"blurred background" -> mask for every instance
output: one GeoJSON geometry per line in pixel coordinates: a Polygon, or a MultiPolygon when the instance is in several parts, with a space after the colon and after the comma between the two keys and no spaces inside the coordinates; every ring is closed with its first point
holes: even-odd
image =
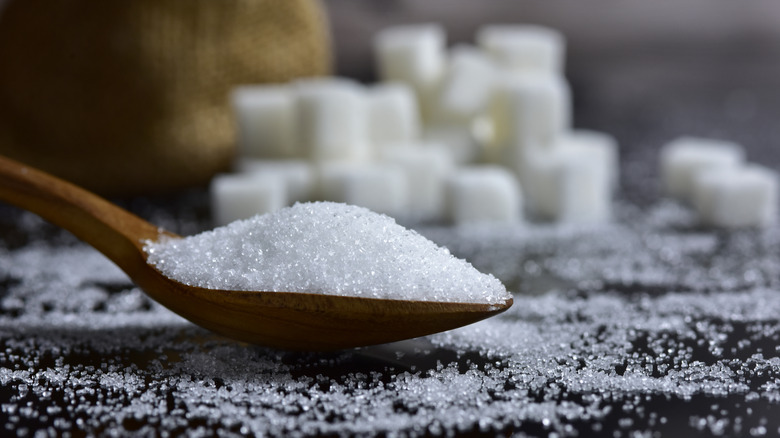
{"type": "Polygon", "coordinates": [[[628,166],[621,182],[623,189],[639,202],[648,201],[660,195],[655,189],[642,186],[657,175],[657,152],[664,143],[679,135],[691,135],[736,141],[746,147],[749,159],[774,167],[780,166],[780,154],[775,153],[780,137],[780,22],[780,4],[762,0],[739,3],[718,0],[642,1],[599,0],[586,2],[566,1],[485,1],[449,0],[367,2],[355,0],[326,0],[324,4],[331,22],[336,72],[368,81],[375,79],[370,37],[379,29],[394,24],[440,22],[446,27],[449,43],[472,42],[476,29],[487,23],[530,23],[550,26],[566,36],[566,76],[574,92],[574,127],[606,131],[618,139],[623,164],[628,166]]]}
{"type": "Polygon", "coordinates": [[[769,0],[742,2],[691,0],[646,2],[606,0],[575,2],[429,0],[424,2],[336,0],[284,2],[230,2],[215,8],[207,3],[135,2],[129,5],[95,7],[94,1],[48,2],[4,0],[0,2],[0,145],[1,152],[53,170],[75,181],[110,194],[129,194],[204,184],[213,173],[227,168],[235,141],[231,117],[226,111],[229,88],[237,83],[279,82],[289,77],[332,73],[371,82],[377,78],[370,42],[378,30],[395,24],[438,22],[445,27],[449,44],[472,41],[478,27],[491,23],[529,23],[545,25],[561,31],[567,40],[566,75],[573,89],[575,127],[605,131],[618,138],[623,164],[628,166],[622,186],[629,193],[655,175],[657,147],[677,135],[692,135],[733,140],[747,147],[748,159],[776,167],[780,159],[772,153],[779,134],[780,96],[777,89],[780,67],[780,6],[769,0]],[[165,166],[181,154],[190,155],[187,167],[165,166]],[[151,61],[144,70],[129,68],[140,60],[151,61]],[[135,178],[142,164],[151,164],[150,170],[135,178]]]}

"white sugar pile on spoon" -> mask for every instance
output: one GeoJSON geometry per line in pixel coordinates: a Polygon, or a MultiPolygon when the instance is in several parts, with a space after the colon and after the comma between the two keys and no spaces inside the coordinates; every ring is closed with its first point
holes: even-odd
{"type": "Polygon", "coordinates": [[[501,282],[491,275],[482,274],[466,261],[456,258],[446,249],[399,225],[391,218],[360,207],[327,202],[297,204],[273,213],[234,222],[226,226],[183,239],[168,239],[147,243],[148,262],[168,277],[186,284],[211,289],[301,292],[388,299],[495,304],[504,303],[510,296],[501,282]]]}

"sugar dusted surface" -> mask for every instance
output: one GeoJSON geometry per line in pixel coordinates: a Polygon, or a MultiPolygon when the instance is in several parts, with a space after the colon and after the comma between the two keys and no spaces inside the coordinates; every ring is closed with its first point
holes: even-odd
{"type": "Polygon", "coordinates": [[[400,226],[391,218],[360,207],[330,202],[297,204],[277,212],[240,221],[191,237],[147,244],[148,261],[167,276],[187,284],[211,289],[301,292],[389,299],[500,304],[510,297],[503,285],[493,276],[480,273],[467,262],[452,256],[446,248],[439,247],[417,233],[400,226]]]}
{"type": "MultiPolygon", "coordinates": [[[[669,435],[758,436],[779,433],[780,381],[780,228],[723,232],[698,227],[694,212],[674,202],[659,202],[647,210],[619,203],[614,223],[591,227],[533,225],[497,227],[420,227],[419,232],[502,280],[514,294],[516,304],[504,314],[464,328],[411,341],[330,354],[289,353],[235,343],[198,328],[151,301],[102,255],[25,213],[15,218],[15,234],[0,243],[0,385],[0,415],[5,434],[142,435],[395,435],[408,436],[482,433],[486,435],[635,436],[669,435]]],[[[181,233],[185,228],[164,215],[157,222],[181,233]]]]}

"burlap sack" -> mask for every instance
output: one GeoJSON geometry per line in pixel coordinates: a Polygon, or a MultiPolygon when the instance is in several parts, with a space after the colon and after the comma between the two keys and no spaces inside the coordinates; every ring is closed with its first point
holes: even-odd
{"type": "Polygon", "coordinates": [[[113,196],[157,192],[206,182],[214,173],[228,168],[234,149],[235,128],[228,98],[230,89],[236,84],[285,81],[294,77],[327,74],[330,61],[328,33],[322,10],[316,0],[10,0],[0,10],[0,153],[46,170],[98,192],[113,196]]]}

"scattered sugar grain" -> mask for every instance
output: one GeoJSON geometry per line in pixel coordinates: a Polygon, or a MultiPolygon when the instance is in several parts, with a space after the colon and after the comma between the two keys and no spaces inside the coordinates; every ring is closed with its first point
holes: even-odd
{"type": "Polygon", "coordinates": [[[451,255],[447,249],[439,247],[415,232],[401,227],[391,218],[360,207],[328,202],[298,204],[271,214],[258,216],[188,238],[147,243],[148,261],[169,277],[188,284],[213,289],[304,292],[391,299],[487,303],[503,303],[509,296],[503,285],[492,276],[480,273],[468,263],[451,255]]]}

